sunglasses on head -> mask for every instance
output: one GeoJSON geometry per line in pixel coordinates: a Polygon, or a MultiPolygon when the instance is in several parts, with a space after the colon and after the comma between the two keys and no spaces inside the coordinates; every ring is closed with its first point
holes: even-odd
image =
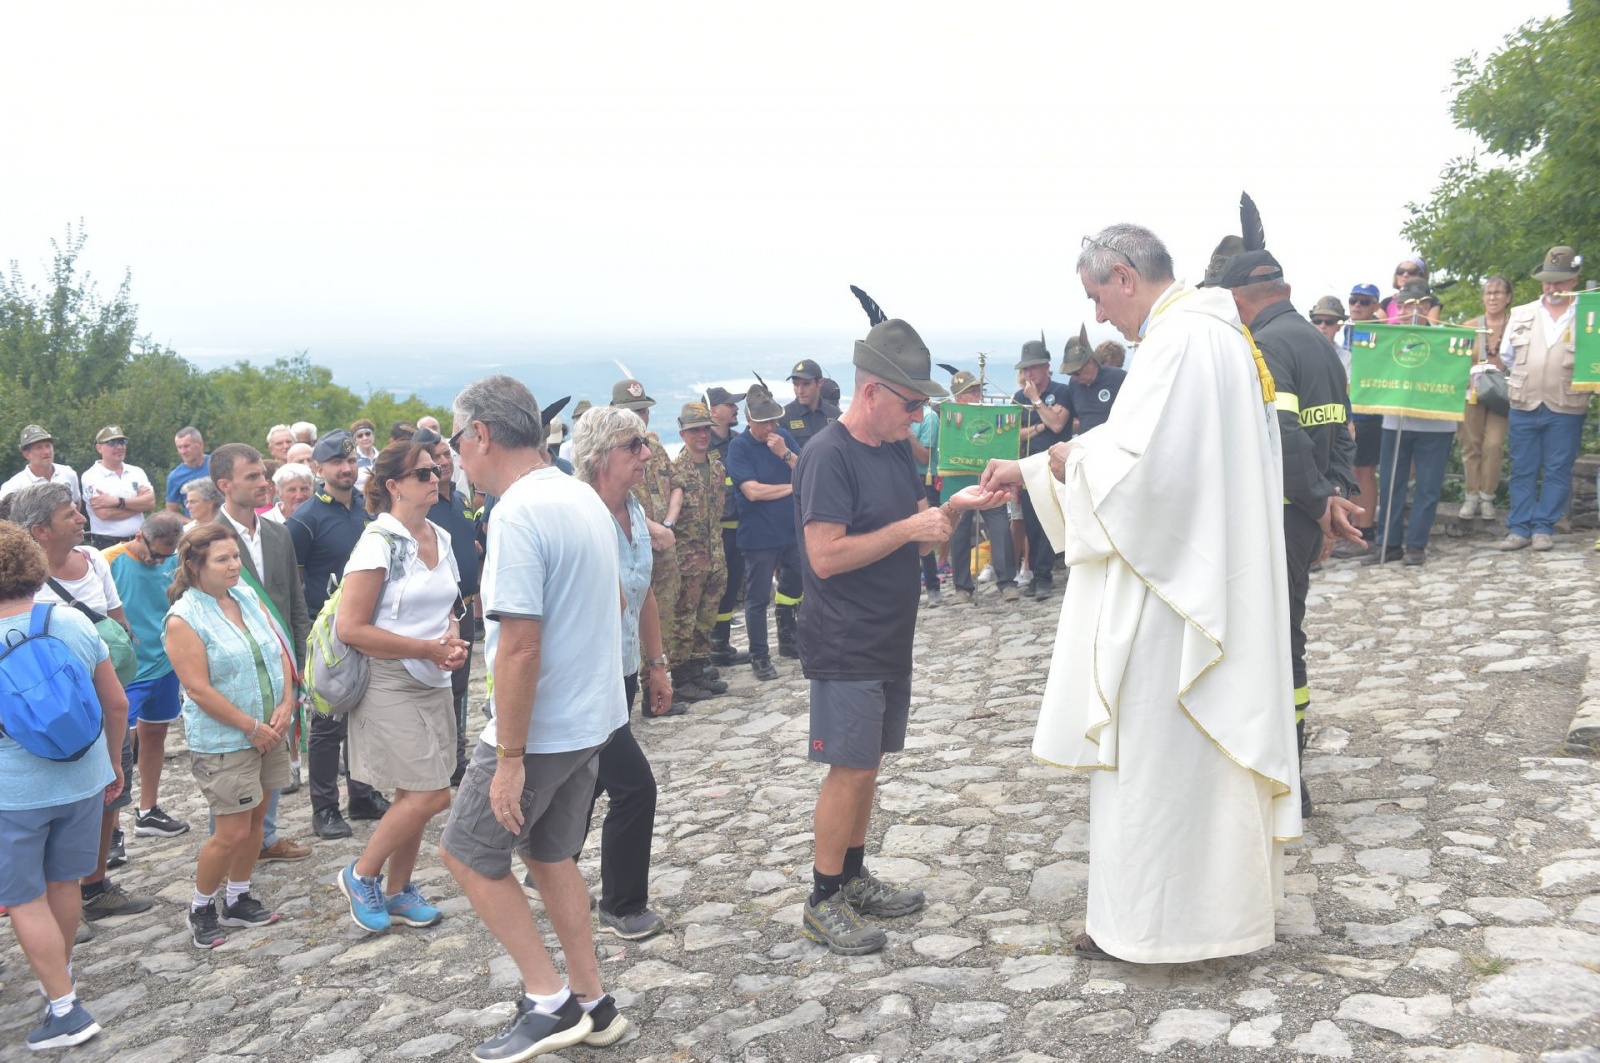
{"type": "Polygon", "coordinates": [[[437,478],[443,478],[443,466],[433,465],[425,466],[410,470],[405,474],[415,477],[420,483],[427,483],[437,478]]]}
{"type": "Polygon", "coordinates": [[[929,400],[925,397],[913,399],[908,398],[889,385],[882,383],[874,382],[875,386],[882,388],[888,391],[901,401],[906,413],[913,413],[927,405],[929,400]]]}

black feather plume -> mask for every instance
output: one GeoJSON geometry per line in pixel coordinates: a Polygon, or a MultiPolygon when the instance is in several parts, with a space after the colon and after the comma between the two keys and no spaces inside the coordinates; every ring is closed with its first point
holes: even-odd
{"type": "Polygon", "coordinates": [[[541,415],[542,424],[548,426],[551,422],[569,403],[571,396],[566,396],[543,408],[541,415]]]}
{"type": "Polygon", "coordinates": [[[857,286],[851,285],[850,290],[856,297],[869,318],[870,325],[874,326],[887,320],[886,314],[870,296],[857,286]]]}
{"type": "Polygon", "coordinates": [[[755,373],[752,369],[752,374],[760,385],[770,393],[771,393],[771,389],[765,383],[758,373],[755,373]]]}
{"type": "Polygon", "coordinates": [[[1260,213],[1254,202],[1247,193],[1242,193],[1240,203],[1241,232],[1245,250],[1250,251],[1265,250],[1266,245],[1265,235],[1260,213]]]}
{"type": "Polygon", "coordinates": [[[956,367],[946,363],[937,363],[940,368],[954,375],[961,371],[956,367]]]}

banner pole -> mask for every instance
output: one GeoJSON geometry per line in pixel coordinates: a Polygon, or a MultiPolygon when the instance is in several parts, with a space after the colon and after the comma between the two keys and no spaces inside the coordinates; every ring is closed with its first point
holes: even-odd
{"type": "Polygon", "coordinates": [[[1395,475],[1399,462],[1400,446],[1403,435],[1403,429],[1397,427],[1393,453],[1388,477],[1387,494],[1383,507],[1384,524],[1381,534],[1379,565],[1387,562],[1387,554],[1391,507],[1392,508],[1395,483],[1395,475]]]}

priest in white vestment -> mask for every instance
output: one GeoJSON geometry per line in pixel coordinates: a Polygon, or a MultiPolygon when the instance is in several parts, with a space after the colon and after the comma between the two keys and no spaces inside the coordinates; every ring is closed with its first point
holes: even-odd
{"type": "Polygon", "coordinates": [[[1282,514],[1281,456],[1270,375],[1246,336],[1229,293],[1175,283],[1170,255],[1153,232],[1119,224],[1086,241],[1077,268],[1098,316],[1141,345],[1109,420],[1077,439],[1020,462],[992,462],[983,486],[1022,483],[1071,570],[1033,749],[1047,762],[1091,772],[1087,933],[1077,941],[1080,954],[1147,963],[1187,962],[1251,952],[1272,944],[1282,893],[1282,845],[1301,834],[1291,671],[1282,514]]]}

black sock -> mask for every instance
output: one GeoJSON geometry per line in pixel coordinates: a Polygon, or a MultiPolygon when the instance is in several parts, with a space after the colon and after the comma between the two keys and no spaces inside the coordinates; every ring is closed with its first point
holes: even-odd
{"type": "Polygon", "coordinates": [[[831,897],[841,890],[846,880],[843,874],[837,875],[825,875],[814,867],[813,871],[814,887],[808,903],[814,906],[831,897]]]}
{"type": "Polygon", "coordinates": [[[855,847],[847,848],[843,864],[843,869],[841,874],[843,881],[847,883],[862,874],[864,870],[864,845],[855,847]]]}
{"type": "Polygon", "coordinates": [[[96,883],[82,883],[80,887],[81,899],[88,900],[102,893],[106,888],[106,880],[103,879],[96,883]]]}

